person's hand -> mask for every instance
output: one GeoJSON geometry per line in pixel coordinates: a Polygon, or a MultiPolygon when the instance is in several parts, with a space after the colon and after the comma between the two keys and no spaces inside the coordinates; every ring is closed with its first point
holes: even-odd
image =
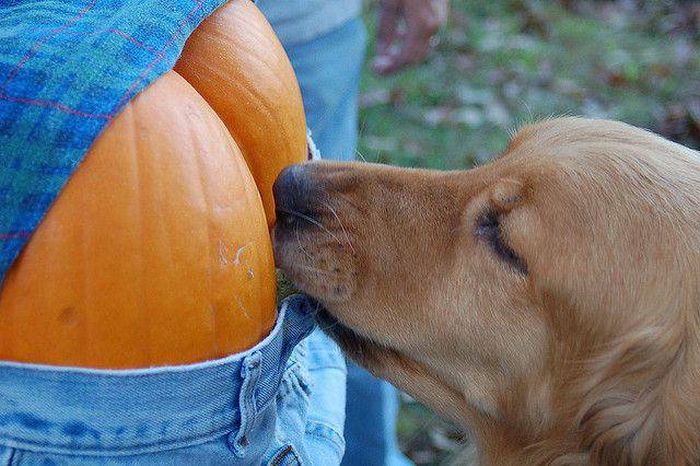
{"type": "Polygon", "coordinates": [[[389,74],[408,66],[421,62],[427,55],[433,45],[435,34],[446,19],[447,14],[448,0],[381,0],[381,8],[378,32],[376,56],[372,64],[373,70],[379,74],[389,74]]]}

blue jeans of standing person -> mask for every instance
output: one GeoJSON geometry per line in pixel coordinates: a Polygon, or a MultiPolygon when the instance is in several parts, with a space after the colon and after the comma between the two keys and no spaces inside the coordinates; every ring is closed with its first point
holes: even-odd
{"type": "MultiPolygon", "coordinates": [[[[349,11],[356,11],[349,20],[313,37],[313,27],[320,27],[319,22],[298,27],[294,25],[305,22],[304,5],[311,3],[322,3],[316,0],[258,0],[258,6],[267,14],[276,30],[281,30],[279,34],[292,63],[301,87],[307,122],[322,158],[338,160],[354,160],[356,155],[358,130],[358,99],[360,76],[365,56],[366,32],[357,10],[353,10],[352,2],[324,1],[320,8],[325,8],[324,17],[332,20],[349,11]],[[293,15],[285,14],[284,8],[293,9],[293,15]],[[334,10],[345,7],[341,13],[334,10]]],[[[386,382],[379,380],[352,362],[348,361],[347,407],[345,428],[346,452],[342,466],[400,466],[412,464],[400,453],[396,438],[396,419],[399,405],[398,394],[395,388],[386,382]]]]}
{"type": "Polygon", "coordinates": [[[268,465],[329,466],[338,465],[343,453],[342,427],[344,416],[345,362],[337,347],[314,329],[312,303],[298,294],[288,299],[281,308],[277,324],[269,336],[250,350],[218,360],[191,365],[132,370],[96,370],[0,362],[0,465],[268,465]]]}

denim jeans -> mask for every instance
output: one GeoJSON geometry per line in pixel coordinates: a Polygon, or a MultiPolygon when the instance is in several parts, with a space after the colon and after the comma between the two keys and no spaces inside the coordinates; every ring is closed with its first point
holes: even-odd
{"type": "Polygon", "coordinates": [[[342,431],[345,376],[344,361],[336,346],[329,343],[324,335],[314,331],[311,305],[303,296],[293,296],[283,304],[275,328],[266,339],[248,351],[222,359],[193,365],[132,370],[95,370],[0,362],[0,465],[68,465],[91,464],[130,465],[194,464],[287,465],[337,465],[343,453],[342,431]]]}
{"type": "Polygon", "coordinates": [[[322,158],[334,160],[354,160],[356,152],[358,133],[358,100],[360,76],[365,56],[366,32],[363,23],[358,17],[340,27],[311,41],[292,45],[284,44],[300,85],[308,126],[322,158]]]}
{"type": "Polygon", "coordinates": [[[342,25],[360,16],[363,0],[256,0],[256,4],[265,14],[269,22],[273,25],[275,32],[282,43],[287,47],[313,41],[327,33],[337,29],[342,25]]]}
{"type": "MultiPolygon", "coordinates": [[[[301,87],[307,122],[322,158],[338,160],[354,160],[356,152],[358,133],[358,99],[361,70],[365,59],[366,31],[360,18],[355,18],[340,26],[309,41],[300,41],[293,37],[282,36],[283,43],[292,63],[301,87]]],[[[400,466],[412,464],[400,452],[396,439],[396,419],[399,403],[397,390],[391,385],[376,378],[352,362],[348,361],[347,405],[345,430],[346,452],[342,466],[400,466]]],[[[279,10],[287,7],[287,2],[280,0],[260,0],[258,4],[267,15],[273,9],[272,20],[285,16],[279,10]]]]}

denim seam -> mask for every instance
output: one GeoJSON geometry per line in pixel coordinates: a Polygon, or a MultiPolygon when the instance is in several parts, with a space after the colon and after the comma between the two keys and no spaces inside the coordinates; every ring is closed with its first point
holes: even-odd
{"type": "Polygon", "coordinates": [[[288,459],[290,455],[294,458],[291,458],[297,462],[295,463],[301,465],[301,461],[293,445],[289,444],[290,445],[286,445],[276,452],[272,460],[268,464],[268,466],[278,466],[282,464],[288,459]]]}
{"type": "Polygon", "coordinates": [[[342,364],[325,364],[323,365],[318,365],[308,368],[309,371],[312,372],[319,370],[324,371],[328,369],[336,369],[345,371],[346,367],[346,365],[342,364]]]}
{"type": "MultiPolygon", "coordinates": [[[[290,392],[294,391],[297,385],[308,385],[308,382],[303,374],[305,368],[299,361],[295,361],[290,367],[286,368],[281,380],[280,387],[277,393],[277,398],[284,398],[289,395],[290,392]]],[[[309,395],[306,392],[305,395],[309,395]]]]}
{"type": "Polygon", "coordinates": [[[338,432],[336,428],[322,421],[311,420],[307,420],[306,425],[305,434],[323,438],[324,439],[329,440],[339,445],[345,446],[344,436],[338,432]]]}
{"type": "Polygon", "coordinates": [[[238,457],[244,458],[248,445],[248,436],[255,423],[258,413],[257,398],[255,395],[261,370],[262,359],[260,353],[254,353],[245,358],[242,369],[243,383],[239,395],[240,425],[237,433],[231,433],[230,446],[238,457]]]}
{"type": "Polygon", "coordinates": [[[16,448],[9,448],[10,452],[10,456],[8,458],[7,465],[9,466],[13,466],[19,464],[18,451],[16,448]]]}
{"type": "Polygon", "coordinates": [[[296,372],[300,370],[302,365],[299,361],[293,360],[295,361],[290,362],[288,366],[285,368],[284,373],[282,377],[282,381],[284,378],[288,377],[288,374],[292,372],[296,372]]]}
{"type": "Polygon", "coordinates": [[[154,442],[147,445],[140,445],[136,447],[121,450],[119,449],[86,448],[73,446],[69,447],[58,447],[36,442],[23,440],[7,436],[0,437],[0,444],[10,449],[65,455],[76,455],[77,451],[80,455],[99,457],[109,457],[128,456],[151,453],[170,451],[190,447],[207,443],[219,438],[229,435],[234,429],[228,426],[226,429],[215,431],[209,434],[179,440],[175,442],[162,443],[154,442]]]}

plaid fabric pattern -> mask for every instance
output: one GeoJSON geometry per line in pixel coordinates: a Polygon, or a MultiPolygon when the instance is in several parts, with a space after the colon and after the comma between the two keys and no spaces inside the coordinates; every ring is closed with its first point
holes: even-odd
{"type": "Polygon", "coordinates": [[[0,0],[0,284],[11,265],[97,136],[132,98],[154,80],[171,68],[180,54],[185,40],[198,24],[226,0],[0,0]]]}

